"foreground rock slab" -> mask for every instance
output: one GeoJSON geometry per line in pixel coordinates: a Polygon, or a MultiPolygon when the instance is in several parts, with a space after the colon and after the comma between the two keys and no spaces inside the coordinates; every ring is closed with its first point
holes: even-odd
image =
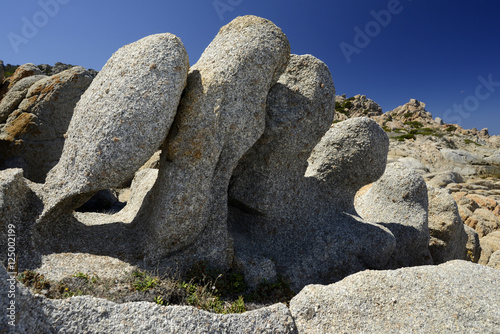
{"type": "Polygon", "coordinates": [[[327,286],[309,285],[290,302],[290,309],[295,320],[299,333],[484,333],[498,333],[500,326],[500,296],[497,292],[500,285],[500,271],[487,267],[464,261],[456,260],[437,266],[426,266],[400,269],[392,271],[367,271],[355,274],[337,283],[327,286]]]}
{"type": "Polygon", "coordinates": [[[277,304],[264,308],[240,314],[234,314],[224,315],[211,313],[187,306],[172,306],[166,307],[147,302],[142,302],[118,304],[107,300],[84,296],[60,300],[53,300],[37,295],[33,295],[29,290],[9,279],[9,275],[1,264],[0,267],[0,309],[7,310],[9,299],[5,297],[12,285],[17,287],[16,300],[16,313],[15,328],[9,325],[10,319],[4,311],[0,315],[0,330],[11,327],[17,333],[129,333],[270,333],[297,333],[293,319],[288,308],[283,304],[277,304]]]}

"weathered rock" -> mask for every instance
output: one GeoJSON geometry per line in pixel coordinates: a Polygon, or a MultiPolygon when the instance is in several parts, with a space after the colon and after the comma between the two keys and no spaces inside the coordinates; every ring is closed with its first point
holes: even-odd
{"type": "Polygon", "coordinates": [[[428,168],[424,165],[418,160],[414,158],[408,157],[404,158],[401,158],[397,161],[405,165],[409,168],[413,169],[422,174],[428,173],[429,172],[428,168]]]}
{"type": "Polygon", "coordinates": [[[178,265],[180,270],[194,262],[204,260],[214,266],[228,267],[232,260],[233,252],[227,229],[227,194],[230,177],[242,155],[254,144],[264,131],[266,98],[270,88],[277,80],[285,68],[290,54],[289,42],[283,32],[270,21],[253,16],[246,16],[237,18],[222,28],[196,64],[191,67],[186,88],[180,104],[178,113],[160,162],[160,170],[152,201],[138,219],[138,225],[147,230],[148,241],[145,245],[148,260],[153,262],[168,255],[168,261],[178,265]]]}
{"type": "Polygon", "coordinates": [[[500,250],[495,251],[490,257],[487,265],[492,268],[500,270],[500,250]]]}
{"type": "Polygon", "coordinates": [[[431,180],[428,183],[435,186],[440,187],[444,187],[451,183],[463,183],[464,181],[460,174],[453,172],[449,171],[451,172],[445,172],[439,173],[433,176],[431,180]]]}
{"type": "Polygon", "coordinates": [[[382,108],[377,103],[363,95],[359,95],[359,94],[347,99],[345,95],[335,97],[335,108],[337,112],[334,119],[335,121],[344,120],[355,117],[371,117],[378,116],[382,114],[382,108]]]}
{"type": "Polygon", "coordinates": [[[23,171],[20,169],[7,169],[0,172],[0,249],[6,250],[0,253],[0,263],[7,263],[8,248],[9,235],[15,239],[15,247],[14,252],[17,257],[17,264],[8,267],[9,272],[36,264],[37,258],[37,252],[33,243],[31,228],[35,218],[41,208],[41,204],[31,190],[23,177],[23,171]]]}
{"type": "Polygon", "coordinates": [[[483,159],[480,156],[476,155],[464,150],[459,150],[443,149],[442,148],[441,153],[445,159],[450,161],[453,162],[463,164],[480,165],[484,165],[485,163],[483,159]]]}
{"type": "Polygon", "coordinates": [[[354,193],[362,186],[377,179],[383,172],[386,161],[388,139],[383,130],[368,118],[355,118],[336,124],[324,135],[333,113],[332,98],[334,90],[329,71],[323,63],[309,56],[292,56],[287,70],[269,93],[266,130],[254,147],[242,158],[233,176],[229,193],[230,203],[230,230],[234,238],[237,253],[250,254],[273,260],[278,273],[290,279],[292,287],[295,291],[312,282],[330,282],[338,280],[349,274],[368,268],[382,268],[393,251],[395,239],[388,230],[375,224],[368,223],[355,216],[353,206],[354,193]]]}
{"type": "Polygon", "coordinates": [[[189,63],[187,53],[179,38],[170,34],[157,34],[145,38],[121,48],[111,57],[76,105],[68,130],[62,155],[58,163],[48,174],[44,188],[44,211],[40,221],[50,221],[54,217],[64,212],[69,212],[82,204],[97,191],[117,186],[130,179],[134,174],[153,154],[164,140],[176,113],[181,94],[185,86],[189,63]]]}
{"type": "Polygon", "coordinates": [[[488,264],[493,253],[494,253],[500,250],[500,231],[496,231],[482,238],[480,238],[481,254],[480,258],[478,263],[484,265],[488,264]]]}
{"type": "Polygon", "coordinates": [[[0,123],[3,123],[9,116],[13,111],[15,111],[26,96],[30,87],[40,80],[47,77],[43,75],[33,75],[20,80],[17,84],[12,87],[1,101],[0,106],[0,123]]]}
{"type": "Polygon", "coordinates": [[[493,212],[483,208],[481,208],[474,211],[474,215],[470,219],[473,226],[469,225],[474,228],[477,232],[480,239],[487,235],[495,231],[500,231],[500,220],[493,212]]]}
{"type": "Polygon", "coordinates": [[[44,75],[44,73],[35,65],[31,63],[29,63],[19,66],[10,78],[10,80],[8,88],[9,89],[13,88],[19,81],[27,77],[35,75],[44,75]]]}
{"type": "Polygon", "coordinates": [[[76,104],[92,81],[92,77],[88,71],[81,67],[75,67],[50,77],[41,77],[41,80],[36,80],[39,76],[32,76],[24,79],[11,89],[3,101],[2,105],[12,92],[27,80],[35,80],[34,84],[29,87],[22,102],[17,106],[17,110],[11,114],[3,131],[0,135],[3,145],[3,164],[7,167],[22,167],[27,178],[36,182],[43,183],[49,170],[55,166],[59,159],[63,149],[66,134],[76,104]]]}
{"type": "Polygon", "coordinates": [[[427,264],[432,264],[432,259],[429,249],[429,243],[430,237],[428,225],[428,201],[427,188],[423,177],[415,171],[400,163],[387,164],[385,174],[367,190],[361,192],[356,198],[355,203],[356,211],[366,220],[377,222],[391,230],[396,238],[396,249],[388,265],[389,268],[394,268],[427,264]]]}
{"type": "Polygon", "coordinates": [[[431,238],[430,239],[429,249],[433,259],[436,264],[443,263],[453,259],[465,260],[467,251],[466,246],[468,238],[464,229],[464,225],[459,214],[457,204],[451,195],[445,190],[433,187],[428,185],[428,199],[429,203],[428,220],[428,225],[431,238]]]}
{"type": "MultiPolygon", "coordinates": [[[[278,304],[241,314],[231,314],[227,315],[215,314],[187,306],[172,306],[166,307],[147,302],[141,302],[117,304],[106,300],[85,296],[74,297],[62,300],[52,300],[39,296],[34,296],[25,288],[17,284],[18,292],[16,296],[16,331],[20,333],[33,333],[34,331],[42,333],[83,333],[151,333],[155,332],[176,333],[297,333],[293,319],[287,307],[283,304],[278,304]]],[[[0,265],[0,292],[4,297],[10,286],[10,281],[4,267],[0,265]]],[[[9,320],[5,311],[0,316],[0,327],[7,328],[9,320]]],[[[3,310],[7,309],[9,298],[0,298],[0,305],[3,310]]]]}
{"type": "Polygon", "coordinates": [[[437,266],[427,266],[401,269],[392,271],[366,271],[350,276],[339,282],[328,286],[312,285],[308,286],[290,301],[290,308],[299,333],[478,333],[496,333],[500,327],[500,295],[495,292],[500,284],[500,271],[468,262],[456,260],[437,266]]]}
{"type": "Polygon", "coordinates": [[[472,228],[466,225],[464,225],[464,229],[467,235],[467,242],[466,247],[467,251],[466,260],[476,263],[478,262],[481,254],[481,250],[479,237],[476,231],[472,228]]]}

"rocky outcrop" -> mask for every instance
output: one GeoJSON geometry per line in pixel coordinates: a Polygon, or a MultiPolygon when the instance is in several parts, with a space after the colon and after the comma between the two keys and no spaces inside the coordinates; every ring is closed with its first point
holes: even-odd
{"type": "Polygon", "coordinates": [[[189,72],[187,86],[180,104],[178,113],[163,156],[154,194],[154,199],[144,211],[144,215],[137,220],[137,224],[147,229],[148,241],[145,245],[148,261],[153,262],[168,256],[182,271],[190,263],[204,260],[216,266],[229,268],[233,257],[232,245],[227,230],[227,194],[230,177],[239,160],[248,149],[253,146],[264,130],[266,98],[270,88],[276,82],[286,66],[290,53],[289,43],[283,32],[270,21],[252,16],[236,18],[222,29],[189,72]]]}
{"type": "Polygon", "coordinates": [[[10,78],[8,89],[10,89],[14,87],[19,81],[27,77],[35,75],[44,75],[44,74],[35,64],[29,63],[19,66],[10,78]]]}
{"type": "Polygon", "coordinates": [[[336,112],[334,122],[346,120],[346,119],[356,117],[371,117],[378,116],[382,115],[382,108],[377,103],[363,95],[356,95],[347,99],[345,95],[335,96],[335,108],[336,112]]]}
{"type": "Polygon", "coordinates": [[[47,77],[43,75],[33,75],[20,80],[17,84],[12,87],[1,101],[0,106],[0,123],[4,123],[8,118],[13,111],[15,111],[26,96],[30,87],[40,80],[47,77]]]}
{"type": "Polygon", "coordinates": [[[456,260],[437,266],[427,266],[401,269],[392,271],[366,271],[352,275],[337,283],[328,286],[310,285],[290,301],[290,309],[299,333],[390,333],[405,332],[436,333],[440,332],[461,333],[497,332],[500,325],[500,314],[497,309],[500,304],[500,296],[491,289],[500,284],[500,271],[468,262],[456,260]]]}
{"type": "Polygon", "coordinates": [[[356,211],[366,220],[377,222],[391,230],[396,238],[396,248],[387,267],[394,268],[427,264],[432,264],[433,262],[428,246],[430,237],[428,223],[428,196],[425,181],[418,173],[402,164],[401,163],[388,164],[384,174],[378,181],[362,190],[358,194],[355,201],[356,211]]]}
{"type": "Polygon", "coordinates": [[[500,206],[495,199],[476,194],[468,194],[464,192],[454,192],[453,196],[457,203],[461,217],[465,224],[475,229],[479,236],[481,238],[494,231],[500,230],[500,206]]]}
{"type": "Polygon", "coordinates": [[[447,191],[428,185],[428,199],[429,203],[428,218],[428,224],[431,237],[429,247],[434,263],[438,264],[457,259],[462,260],[466,259],[466,246],[468,238],[464,228],[464,225],[460,217],[457,205],[454,199],[447,191]]]}
{"type": "Polygon", "coordinates": [[[5,126],[0,133],[0,143],[2,150],[0,157],[0,167],[5,168],[19,167],[24,169],[25,177],[36,182],[44,182],[46,175],[51,168],[55,166],[61,155],[65,139],[65,134],[68,128],[76,104],[93,79],[90,73],[82,67],[74,67],[51,77],[41,76],[31,76],[22,80],[11,89],[0,105],[0,113],[3,106],[8,103],[11,95],[19,93],[20,99],[8,118],[5,126]],[[18,86],[27,86],[21,93],[18,86]]]}
{"type": "Polygon", "coordinates": [[[491,256],[496,252],[500,250],[500,231],[495,231],[487,236],[480,239],[481,251],[481,256],[478,263],[483,265],[487,265],[490,261],[491,256]]]}
{"type": "Polygon", "coordinates": [[[186,75],[189,64],[188,57],[181,40],[170,34],[160,34],[147,37],[119,49],[110,59],[83,95],[76,106],[68,129],[63,151],[59,162],[48,174],[43,190],[45,207],[40,222],[45,221],[64,212],[70,212],[81,205],[97,191],[118,186],[132,177],[135,172],[151,157],[164,140],[174,118],[179,100],[186,83],[186,75]]]}

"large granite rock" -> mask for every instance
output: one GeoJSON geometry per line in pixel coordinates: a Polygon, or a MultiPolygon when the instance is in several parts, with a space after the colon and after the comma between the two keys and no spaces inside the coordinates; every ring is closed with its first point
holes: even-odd
{"type": "Polygon", "coordinates": [[[144,244],[148,260],[152,262],[169,255],[169,261],[182,269],[194,262],[204,260],[217,267],[228,267],[232,261],[233,251],[227,231],[227,194],[230,177],[242,155],[254,144],[264,131],[266,98],[269,90],[286,66],[290,53],[289,43],[283,32],[270,21],[252,16],[238,17],[222,28],[196,64],[190,68],[187,86],[180,104],[179,110],[162,157],[160,170],[152,201],[138,220],[138,225],[147,230],[147,240],[144,244]]]}
{"type": "Polygon", "coordinates": [[[445,190],[433,187],[428,185],[428,200],[429,204],[428,219],[428,225],[430,233],[430,241],[429,248],[433,259],[436,264],[442,263],[456,259],[462,260],[466,259],[467,250],[466,246],[468,239],[462,220],[459,214],[457,204],[451,195],[445,190]]]}
{"type": "Polygon", "coordinates": [[[361,191],[356,198],[355,204],[357,212],[366,220],[377,222],[389,228],[396,238],[397,246],[387,268],[395,268],[433,263],[429,248],[430,235],[428,225],[428,201],[427,188],[424,180],[420,174],[400,163],[393,163],[387,165],[384,175],[376,182],[361,191]]]}
{"type": "Polygon", "coordinates": [[[290,279],[292,287],[297,290],[312,282],[332,282],[363,269],[384,267],[395,246],[393,235],[386,229],[378,225],[365,222],[354,214],[353,199],[356,192],[364,184],[372,182],[382,175],[385,166],[388,140],[382,129],[368,118],[351,119],[334,125],[329,131],[326,122],[333,116],[333,99],[334,89],[327,66],[310,56],[292,56],[288,69],[269,93],[266,130],[254,147],[243,157],[233,176],[229,193],[231,206],[230,225],[238,256],[245,258],[251,255],[262,259],[256,266],[264,266],[271,258],[278,273],[290,279]]]}
{"type": "Polygon", "coordinates": [[[366,271],[350,276],[339,282],[328,286],[312,285],[308,286],[290,301],[290,309],[295,320],[299,333],[497,333],[500,326],[500,295],[494,291],[500,286],[500,271],[468,262],[456,260],[437,266],[427,266],[401,269],[392,271],[366,271]]]}
{"type": "Polygon", "coordinates": [[[68,128],[76,104],[93,79],[91,73],[81,67],[73,67],[73,68],[50,77],[32,76],[24,79],[11,89],[0,105],[0,110],[8,98],[19,86],[27,81],[33,80],[37,81],[27,89],[24,98],[16,107],[17,109],[8,118],[5,128],[0,134],[0,138],[3,150],[2,155],[3,165],[10,168],[19,167],[24,169],[25,177],[36,182],[43,183],[49,170],[55,166],[60,158],[65,140],[64,136],[68,128]]]}
{"type": "Polygon", "coordinates": [[[57,165],[48,173],[43,191],[45,207],[40,222],[49,221],[63,212],[69,212],[78,207],[99,190],[114,187],[132,178],[134,174],[153,154],[163,142],[174,118],[181,95],[185,86],[189,62],[185,49],[179,38],[170,34],[157,34],[142,39],[119,49],[108,61],[78,102],[69,126],[62,155],[57,165]]]}
{"type": "Polygon", "coordinates": [[[5,96],[1,101],[0,106],[0,123],[5,122],[11,113],[17,109],[19,105],[23,100],[28,92],[29,88],[33,85],[38,81],[47,77],[44,75],[34,75],[25,78],[21,80],[9,90],[5,96]]]}
{"type": "Polygon", "coordinates": [[[0,329],[15,329],[15,333],[133,333],[263,333],[297,333],[293,319],[287,307],[283,304],[278,304],[241,314],[234,314],[224,315],[211,313],[187,306],[172,306],[166,307],[147,302],[141,302],[117,304],[106,300],[86,296],[74,297],[63,300],[50,300],[39,295],[33,296],[25,287],[8,280],[9,276],[4,267],[0,263],[0,308],[6,311],[10,301],[6,296],[11,287],[11,282],[17,289],[16,297],[15,328],[9,325],[10,319],[5,311],[0,314],[0,329]]]}

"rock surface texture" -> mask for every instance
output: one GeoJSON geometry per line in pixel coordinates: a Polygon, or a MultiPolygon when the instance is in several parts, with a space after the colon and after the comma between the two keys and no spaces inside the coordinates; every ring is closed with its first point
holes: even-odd
{"type": "Polygon", "coordinates": [[[457,259],[463,261],[466,257],[466,246],[468,238],[464,228],[464,225],[460,217],[457,204],[451,195],[446,190],[428,186],[428,194],[429,208],[428,225],[430,233],[430,241],[429,248],[434,262],[438,264],[457,259]]]}
{"type": "Polygon", "coordinates": [[[382,268],[394,250],[394,237],[388,230],[378,225],[368,223],[355,216],[353,205],[354,194],[363,185],[373,181],[384,172],[387,137],[375,123],[367,118],[353,119],[334,126],[321,139],[321,132],[325,130],[324,124],[313,122],[319,118],[329,119],[332,112],[328,104],[329,98],[333,92],[333,84],[327,80],[327,67],[310,57],[293,56],[289,67],[271,91],[268,100],[268,124],[263,136],[241,161],[233,176],[229,193],[231,207],[230,224],[239,255],[258,255],[275,263],[277,272],[289,278],[293,288],[297,290],[312,282],[338,280],[348,274],[367,268],[382,268]],[[321,76],[324,87],[312,84],[321,76]],[[309,155],[309,168],[306,160],[309,155]]]}
{"type": "Polygon", "coordinates": [[[299,333],[477,333],[497,333],[500,326],[500,295],[492,292],[491,287],[500,285],[500,271],[468,262],[456,260],[437,266],[428,266],[400,269],[392,271],[366,271],[352,275],[337,283],[328,286],[310,285],[290,301],[290,308],[299,333]]]}
{"type": "Polygon", "coordinates": [[[203,260],[217,266],[228,267],[232,261],[233,255],[232,245],[227,230],[227,193],[230,177],[242,155],[254,144],[264,131],[266,98],[269,90],[286,67],[290,54],[289,42],[283,32],[270,21],[252,16],[238,17],[222,29],[189,72],[188,81],[167,146],[163,154],[157,183],[153,193],[153,200],[140,218],[138,224],[144,224],[148,234],[145,246],[149,262],[169,255],[179,266],[203,260]]]}
{"type": "MultiPolygon", "coordinates": [[[[117,304],[106,300],[84,296],[71,298],[63,300],[50,300],[39,295],[35,296],[23,286],[17,285],[17,293],[16,297],[17,313],[16,333],[125,333],[270,333],[297,333],[293,319],[287,307],[283,304],[278,304],[241,314],[220,315],[185,306],[159,306],[153,303],[141,302],[117,304]]],[[[11,282],[5,268],[0,264],[0,292],[2,296],[7,295],[11,282]]],[[[0,317],[0,329],[9,328],[6,312],[1,312],[0,317]]],[[[0,298],[0,307],[5,311],[8,306],[9,298],[0,298]]]]}
{"type": "Polygon", "coordinates": [[[82,204],[97,191],[111,187],[115,187],[132,178],[134,174],[154,153],[163,142],[174,118],[181,94],[186,84],[186,75],[189,65],[188,56],[180,39],[170,34],[159,34],[146,37],[121,48],[111,57],[77,104],[67,132],[67,136],[61,158],[56,166],[49,172],[43,189],[45,206],[41,221],[47,221],[64,212],[70,212],[82,204]]]}
{"type": "Polygon", "coordinates": [[[0,133],[0,144],[3,150],[2,158],[3,165],[10,168],[21,167],[25,170],[25,177],[36,182],[43,183],[47,174],[58,162],[62,152],[65,139],[64,137],[72,117],[75,106],[81,96],[89,86],[93,78],[90,72],[81,67],[74,67],[51,77],[37,76],[31,76],[22,80],[12,88],[2,102],[2,106],[12,93],[27,80],[33,80],[34,84],[30,85],[23,98],[9,117],[4,128],[0,133]]]}
{"type": "Polygon", "coordinates": [[[400,163],[388,164],[384,174],[377,182],[358,193],[355,203],[356,209],[360,216],[369,221],[379,222],[390,230],[396,238],[396,250],[392,256],[388,267],[393,268],[429,264],[433,262],[428,246],[430,237],[428,225],[428,200],[427,189],[424,179],[415,171],[400,163]]]}

